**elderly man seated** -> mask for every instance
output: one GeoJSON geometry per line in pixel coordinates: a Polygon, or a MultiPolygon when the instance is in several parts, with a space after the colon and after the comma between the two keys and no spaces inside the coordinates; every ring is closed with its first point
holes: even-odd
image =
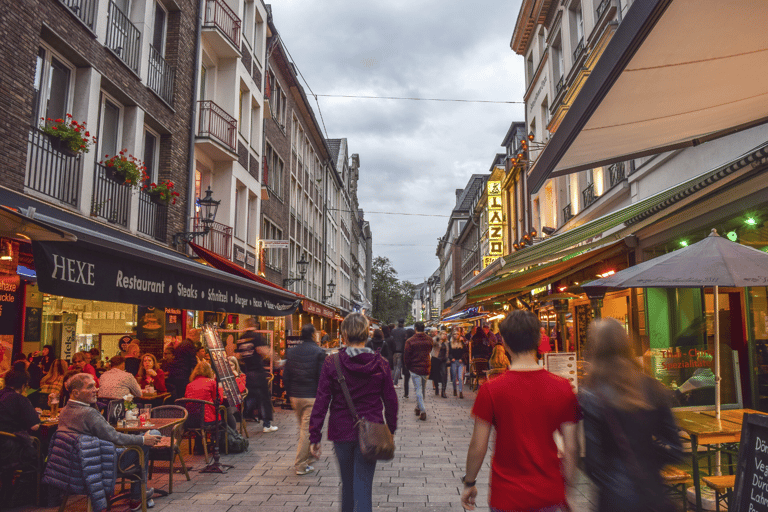
{"type": "MultiPolygon", "coordinates": [[[[161,438],[157,430],[152,430],[142,436],[126,434],[116,431],[92,405],[96,402],[97,389],[93,377],[89,374],[81,373],[72,377],[67,381],[66,385],[70,392],[70,399],[60,413],[58,431],[63,432],[69,432],[90,435],[117,445],[137,445],[143,448],[145,456],[145,466],[141,474],[141,478],[146,481],[149,447],[158,443],[161,438]]],[[[140,483],[134,482],[131,489],[131,497],[133,501],[129,505],[131,510],[139,510],[141,506],[140,483]]],[[[125,470],[138,462],[135,452],[130,452],[122,459],[120,469],[125,470]]],[[[154,506],[154,502],[150,499],[155,490],[151,488],[147,488],[146,495],[148,508],[154,506]]]]}
{"type": "Polygon", "coordinates": [[[132,395],[136,397],[141,397],[142,393],[141,389],[135,377],[130,373],[125,371],[125,358],[119,355],[110,359],[111,369],[102,374],[99,383],[98,398],[104,400],[119,399],[127,395],[132,395]]]}

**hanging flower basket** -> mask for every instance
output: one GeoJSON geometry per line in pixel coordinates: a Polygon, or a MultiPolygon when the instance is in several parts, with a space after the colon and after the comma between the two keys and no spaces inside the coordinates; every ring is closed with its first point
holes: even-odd
{"type": "Polygon", "coordinates": [[[126,186],[139,187],[141,182],[148,179],[144,163],[132,155],[126,155],[127,150],[123,149],[118,154],[111,157],[105,154],[105,160],[99,162],[106,167],[108,174],[113,174],[116,179],[123,182],[126,186]]]}
{"type": "Polygon", "coordinates": [[[176,204],[176,201],[180,194],[174,190],[174,183],[168,179],[157,184],[155,183],[145,184],[143,188],[152,198],[167,205],[170,204],[176,204]]]}
{"type": "Polygon", "coordinates": [[[71,114],[66,114],[65,119],[40,118],[42,122],[40,130],[48,136],[53,150],[68,156],[74,156],[79,154],[88,152],[90,145],[96,142],[96,137],[92,137],[86,127],[86,123],[80,123],[73,119],[71,114]]]}

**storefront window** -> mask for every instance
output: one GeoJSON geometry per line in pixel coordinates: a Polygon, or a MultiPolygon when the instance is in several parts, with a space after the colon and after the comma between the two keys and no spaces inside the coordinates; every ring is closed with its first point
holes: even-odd
{"type": "Polygon", "coordinates": [[[755,351],[754,355],[755,377],[756,395],[755,406],[762,411],[768,410],[768,287],[748,288],[750,309],[750,337],[754,342],[755,351]]]}

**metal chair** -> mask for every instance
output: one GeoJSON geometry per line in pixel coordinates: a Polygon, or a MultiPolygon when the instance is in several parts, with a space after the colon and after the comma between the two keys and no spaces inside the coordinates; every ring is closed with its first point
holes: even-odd
{"type": "MultiPolygon", "coordinates": [[[[214,406],[213,402],[198,399],[180,398],[174,402],[184,408],[188,411],[188,416],[184,425],[183,434],[189,441],[189,451],[192,452],[192,447],[191,442],[192,438],[189,434],[194,433],[200,436],[203,448],[205,459],[205,463],[209,465],[209,461],[206,434],[215,432],[215,422],[205,422],[205,405],[214,406]]],[[[228,442],[228,436],[225,429],[225,447],[228,442]]]]}
{"type": "Polygon", "coordinates": [[[481,377],[487,379],[486,374],[488,370],[488,360],[480,358],[474,358],[470,364],[471,371],[470,378],[470,388],[473,392],[477,390],[479,386],[479,381],[481,377]]]}
{"type": "Polygon", "coordinates": [[[165,460],[169,462],[169,483],[168,494],[172,493],[174,466],[175,460],[178,456],[185,478],[189,481],[190,477],[180,449],[181,440],[184,430],[184,425],[188,416],[188,411],[184,407],[175,405],[164,405],[153,408],[151,412],[151,418],[178,418],[179,420],[160,429],[161,435],[165,438],[170,438],[169,444],[156,445],[150,448],[149,455],[149,471],[148,475],[151,480],[155,460],[165,460]]]}
{"type": "MultiPolygon", "coordinates": [[[[31,436],[31,439],[35,454],[33,460],[27,460],[27,457],[23,456],[16,461],[8,461],[0,471],[0,476],[3,480],[0,484],[3,488],[3,492],[9,499],[12,495],[12,490],[10,486],[14,475],[19,474],[29,474],[34,477],[35,485],[35,505],[40,505],[40,478],[42,471],[41,447],[39,439],[31,436]]],[[[27,441],[15,434],[0,431],[0,445],[4,442],[11,443],[19,443],[20,447],[27,441]]]]}

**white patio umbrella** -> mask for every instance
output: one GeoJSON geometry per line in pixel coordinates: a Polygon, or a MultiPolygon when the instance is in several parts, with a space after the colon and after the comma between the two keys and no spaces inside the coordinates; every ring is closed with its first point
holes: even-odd
{"type": "Polygon", "coordinates": [[[718,290],[720,286],[731,287],[768,286],[768,253],[743,245],[731,241],[718,235],[714,228],[709,235],[699,242],[618,272],[614,275],[584,284],[582,288],[593,291],[610,289],[633,288],[697,288],[714,287],[715,375],[715,395],[716,417],[720,418],[721,403],[720,390],[720,364],[719,349],[720,343],[718,290]]]}

